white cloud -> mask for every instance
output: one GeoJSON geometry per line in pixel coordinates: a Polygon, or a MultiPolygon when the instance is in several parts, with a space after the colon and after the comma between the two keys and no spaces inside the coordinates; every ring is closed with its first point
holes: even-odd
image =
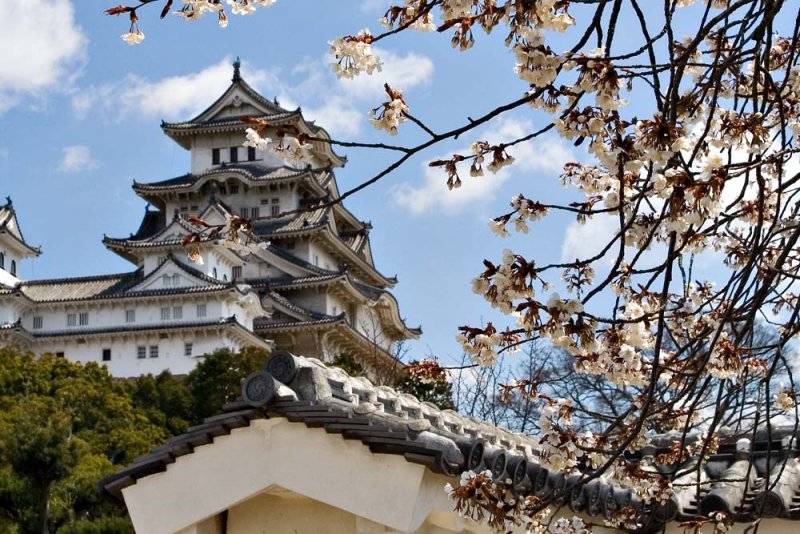
{"type": "MultiPolygon", "coordinates": [[[[331,56],[305,60],[293,70],[292,74],[301,80],[293,84],[282,78],[277,71],[257,69],[244,62],[242,68],[243,75],[249,84],[266,96],[279,95],[281,105],[289,110],[297,107],[296,98],[303,98],[303,112],[306,119],[315,121],[334,136],[352,136],[359,133],[368,122],[368,111],[385,100],[384,82],[406,91],[427,84],[433,76],[433,62],[427,57],[413,53],[401,55],[385,50],[376,50],[384,63],[382,72],[369,76],[360,76],[353,80],[337,79],[330,68],[331,56]]],[[[118,82],[88,87],[73,96],[72,105],[75,115],[81,119],[98,106],[116,120],[124,120],[136,114],[144,118],[186,119],[200,112],[224,92],[230,82],[232,58],[226,57],[219,62],[198,72],[151,81],[132,74],[118,82]]]]}
{"type": "MultiPolygon", "coordinates": [[[[591,258],[600,253],[603,249],[617,233],[619,229],[618,219],[606,214],[598,214],[583,223],[574,221],[567,225],[561,248],[561,262],[571,262],[577,259],[584,260],[591,258]]],[[[612,248],[605,256],[614,255],[618,252],[618,248],[612,248]]]]}
{"type": "MultiPolygon", "coordinates": [[[[431,168],[425,163],[423,169],[423,181],[419,185],[406,182],[396,185],[390,192],[395,203],[405,208],[414,216],[434,210],[442,210],[446,213],[453,214],[465,208],[492,198],[504,182],[519,172],[529,172],[549,175],[560,172],[566,162],[574,159],[570,147],[555,137],[547,136],[540,139],[525,142],[507,149],[515,159],[515,163],[495,174],[485,171],[485,176],[475,178],[469,177],[469,163],[458,164],[459,175],[462,179],[462,186],[451,191],[446,187],[447,177],[441,168],[431,168]]],[[[504,119],[492,130],[479,137],[491,143],[509,142],[522,137],[532,130],[531,122],[512,119],[504,119]]],[[[468,146],[456,151],[463,154],[468,152],[468,146]]],[[[450,154],[445,156],[431,158],[431,160],[450,158],[450,154]]]]}
{"type": "MultiPolygon", "coordinates": [[[[153,81],[134,75],[129,75],[123,80],[119,82],[90,87],[73,97],[72,106],[77,116],[83,118],[95,105],[100,105],[111,111],[118,121],[136,113],[144,118],[162,118],[170,120],[183,120],[195,115],[204,109],[227,89],[232,71],[231,58],[227,57],[219,62],[196,73],[168,77],[153,81]]],[[[279,86],[276,75],[266,70],[250,68],[245,63],[242,68],[247,74],[247,82],[258,90],[279,86]]]]}
{"type": "Polygon", "coordinates": [[[48,90],[64,90],[71,85],[85,56],[86,38],[74,19],[74,10],[70,0],[26,0],[3,2],[3,14],[0,18],[0,46],[3,56],[0,66],[0,112],[7,110],[27,97],[41,98],[48,90]]]}
{"type": "MultiPolygon", "coordinates": [[[[376,47],[372,50],[381,60],[383,64],[381,72],[368,76],[357,76],[351,79],[340,79],[339,84],[343,93],[348,97],[369,100],[376,100],[375,104],[381,103],[375,99],[385,98],[384,82],[392,87],[406,92],[416,87],[426,85],[431,81],[434,71],[434,65],[430,58],[412,52],[402,56],[376,47]]],[[[332,58],[327,58],[329,63],[332,58]]]]}
{"type": "Polygon", "coordinates": [[[75,172],[92,170],[98,167],[98,163],[92,158],[90,150],[87,146],[82,145],[66,146],[62,150],[62,159],[58,167],[59,172],[75,172]]]}

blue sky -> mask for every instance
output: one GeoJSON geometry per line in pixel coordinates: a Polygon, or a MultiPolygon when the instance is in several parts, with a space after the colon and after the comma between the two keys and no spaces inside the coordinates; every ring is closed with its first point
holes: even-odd
{"type": "MultiPolygon", "coordinates": [[[[185,120],[212,102],[228,85],[233,57],[242,56],[242,76],[267,97],[276,96],[285,107],[299,106],[336,138],[414,144],[426,137],[408,122],[395,139],[370,127],[366,113],[383,101],[383,81],[403,89],[412,113],[437,131],[459,126],[470,116],[478,116],[502,102],[518,98],[527,88],[513,73],[514,60],[497,35],[478,34],[475,48],[463,54],[451,49],[448,35],[415,33],[379,44],[385,70],[371,79],[340,82],[330,73],[327,40],[368,27],[376,33],[385,2],[332,0],[282,1],[249,17],[232,16],[228,29],[219,29],[211,17],[192,23],[171,16],[159,22],[157,7],[142,10],[143,45],[128,47],[119,37],[128,29],[125,19],[107,17],[101,12],[113,2],[56,0],[27,0],[6,5],[12,12],[0,19],[0,44],[6,53],[0,67],[0,194],[13,196],[27,240],[43,248],[43,255],[21,267],[24,278],[45,278],[127,271],[133,266],[101,246],[102,235],[125,236],[136,230],[146,204],[130,190],[131,181],[156,181],[186,173],[189,154],[161,133],[160,119],[185,120]]],[[[483,258],[497,259],[506,246],[544,261],[583,256],[606,231],[600,222],[579,228],[570,219],[554,215],[533,227],[526,237],[501,240],[491,233],[487,219],[506,211],[510,197],[520,192],[531,198],[552,201],[568,199],[557,178],[562,164],[579,157],[571,146],[551,136],[511,151],[518,163],[498,175],[466,180],[462,189],[447,193],[444,172],[429,169],[426,162],[467,148],[475,139],[509,140],[547,123],[527,108],[499,118],[479,132],[434,148],[346,203],[357,216],[374,224],[371,236],[378,269],[401,280],[394,292],[409,326],[422,325],[425,334],[411,346],[410,357],[434,355],[449,363],[462,354],[454,339],[459,325],[492,320],[505,324],[480,297],[471,293],[470,280],[481,271],[483,258]]],[[[349,164],[336,174],[343,191],[380,171],[392,159],[385,154],[348,148],[349,164]]]]}

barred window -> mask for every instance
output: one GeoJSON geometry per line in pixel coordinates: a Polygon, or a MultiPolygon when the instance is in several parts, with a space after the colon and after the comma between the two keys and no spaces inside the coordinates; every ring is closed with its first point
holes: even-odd
{"type": "Polygon", "coordinates": [[[198,304],[196,309],[196,313],[197,317],[206,317],[207,310],[206,305],[207,304],[198,304]]]}
{"type": "Polygon", "coordinates": [[[36,329],[41,329],[43,326],[43,317],[41,316],[34,316],[33,319],[33,328],[36,329]]]}
{"type": "Polygon", "coordinates": [[[135,322],[135,309],[129,309],[131,310],[126,310],[125,315],[125,319],[126,323],[131,323],[135,322]]]}
{"type": "Polygon", "coordinates": [[[88,325],[89,323],[89,316],[88,312],[83,312],[79,314],[79,325],[84,326],[88,325]]]}
{"type": "Polygon", "coordinates": [[[137,358],[140,359],[145,359],[146,357],[146,347],[144,346],[137,346],[137,358]]]}
{"type": "Polygon", "coordinates": [[[170,318],[170,308],[168,307],[162,307],[161,310],[161,320],[169,320],[170,318]]]}
{"type": "Polygon", "coordinates": [[[77,324],[77,315],[74,313],[71,313],[67,314],[67,325],[70,326],[76,326],[77,324]]]}
{"type": "Polygon", "coordinates": [[[152,358],[157,358],[159,354],[159,349],[158,345],[151,345],[149,348],[149,357],[152,358]]]}
{"type": "Polygon", "coordinates": [[[238,279],[242,277],[242,266],[234,266],[232,269],[232,277],[234,280],[238,279]]]}
{"type": "Polygon", "coordinates": [[[175,306],[172,311],[173,319],[182,319],[182,313],[183,309],[182,306],[175,306]]]}
{"type": "Polygon", "coordinates": [[[184,344],[184,352],[185,356],[192,356],[193,348],[193,343],[188,342],[184,344]]]}

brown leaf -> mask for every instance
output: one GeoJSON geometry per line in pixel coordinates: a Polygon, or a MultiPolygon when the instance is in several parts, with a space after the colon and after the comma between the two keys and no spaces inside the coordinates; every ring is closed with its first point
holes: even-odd
{"type": "Polygon", "coordinates": [[[121,4],[120,5],[105,10],[104,13],[107,15],[119,15],[127,12],[132,11],[133,8],[125,6],[121,4]]]}

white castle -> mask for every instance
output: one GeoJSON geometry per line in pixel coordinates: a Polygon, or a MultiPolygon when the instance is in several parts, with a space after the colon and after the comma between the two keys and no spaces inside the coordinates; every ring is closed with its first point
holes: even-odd
{"type": "Polygon", "coordinates": [[[265,136],[287,126],[318,139],[329,139],[327,132],[304,119],[300,109],[289,111],[259,95],[241,78],[237,59],[231,85],[209,108],[187,122],[161,124],[164,133],[191,153],[191,173],[172,179],[149,183],[134,182],[133,190],[149,204],[138,231],[126,238],[104,237],[104,245],[136,266],[131,272],[76,278],[22,281],[18,277],[19,263],[42,252],[25,241],[10,199],[0,207],[0,343],[17,345],[37,353],[50,353],[80,362],[96,361],[105,365],[114,376],[125,377],[168,370],[181,375],[195,367],[198,357],[224,346],[235,351],[248,346],[282,348],[327,361],[347,353],[368,370],[395,366],[393,352],[396,341],[418,337],[421,330],[408,328],[399,314],[397,302],[388,290],[397,282],[375,270],[369,240],[370,224],[360,221],[340,203],[279,218],[275,215],[339,198],[333,170],[346,162],[323,141],[313,141],[308,162],[302,166],[279,159],[273,151],[260,151],[243,145],[247,126],[239,117],[254,116],[269,121],[265,136]],[[251,221],[259,245],[235,248],[225,236],[205,235],[196,246],[202,261],[190,261],[183,240],[200,229],[186,219],[192,215],[214,225],[224,225],[234,214],[251,221]]]}

